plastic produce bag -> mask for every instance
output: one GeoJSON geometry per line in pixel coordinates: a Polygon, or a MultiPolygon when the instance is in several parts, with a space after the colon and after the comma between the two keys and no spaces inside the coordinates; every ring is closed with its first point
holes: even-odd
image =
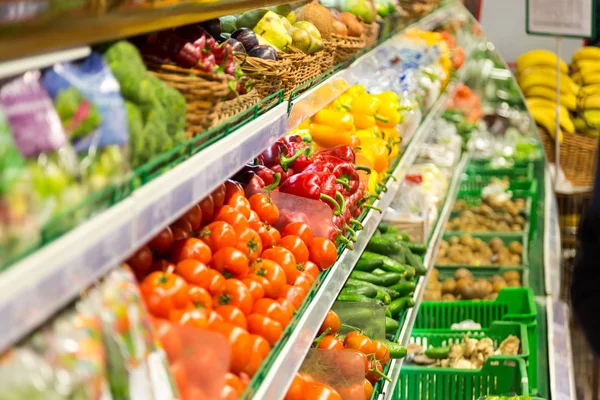
{"type": "Polygon", "coordinates": [[[364,381],[365,377],[364,362],[362,358],[357,354],[353,352],[342,350],[332,350],[310,349],[299,371],[309,376],[315,381],[329,386],[336,390],[341,396],[343,400],[364,400],[364,381]]]}
{"type": "Polygon", "coordinates": [[[34,191],[31,182],[31,178],[24,159],[14,143],[10,129],[0,107],[0,265],[29,247],[34,245],[39,239],[39,229],[34,191]]]}
{"type": "Polygon", "coordinates": [[[378,304],[355,302],[346,302],[336,301],[333,305],[332,310],[340,317],[341,326],[338,332],[343,335],[353,331],[360,330],[372,340],[385,340],[385,325],[386,317],[385,308],[378,304]]]}
{"type": "Polygon", "coordinates": [[[0,88],[0,103],[11,129],[15,143],[19,151],[26,159],[35,192],[39,199],[39,216],[40,224],[46,222],[50,217],[82,200],[86,194],[86,190],[84,186],[78,183],[79,175],[75,153],[68,143],[59,117],[54,108],[51,100],[39,80],[40,74],[34,70],[10,81],[0,88]]]}
{"type": "Polygon", "coordinates": [[[85,400],[90,399],[111,400],[105,373],[105,353],[102,341],[100,320],[90,307],[83,301],[63,312],[50,323],[40,329],[31,337],[3,355],[0,359],[0,400],[7,400],[85,400]]]}
{"type": "Polygon", "coordinates": [[[83,180],[93,192],[124,176],[128,169],[128,157],[127,153],[128,137],[126,114],[124,102],[121,96],[119,85],[100,55],[94,51],[89,57],[77,62],[57,64],[43,72],[42,83],[52,99],[67,136],[80,158],[80,168],[83,180]]]}

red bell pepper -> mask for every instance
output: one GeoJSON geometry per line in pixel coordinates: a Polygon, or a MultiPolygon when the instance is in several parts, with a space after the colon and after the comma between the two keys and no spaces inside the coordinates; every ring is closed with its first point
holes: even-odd
{"type": "Polygon", "coordinates": [[[167,55],[169,58],[180,66],[186,68],[191,68],[196,66],[202,57],[202,52],[193,45],[193,44],[170,31],[161,31],[152,40],[152,44],[156,49],[158,53],[167,55]]]}
{"type": "Polygon", "coordinates": [[[321,200],[329,204],[334,210],[334,215],[340,215],[343,211],[339,203],[331,196],[322,192],[322,186],[326,191],[329,190],[330,181],[325,183],[318,173],[308,173],[304,172],[289,177],[284,183],[279,186],[278,190],[284,193],[286,193],[315,200],[321,200]]]}
{"type": "Polygon", "coordinates": [[[281,174],[277,173],[266,167],[261,165],[247,165],[236,173],[232,179],[243,184],[265,189],[269,190],[273,190],[278,187],[281,179],[281,174]]]}
{"type": "Polygon", "coordinates": [[[296,150],[291,148],[288,143],[286,143],[280,139],[274,143],[261,153],[258,158],[260,163],[270,168],[279,165],[282,167],[283,171],[287,171],[292,165],[304,152],[304,150],[296,150]]]}
{"type": "Polygon", "coordinates": [[[335,157],[340,159],[346,162],[354,164],[356,159],[354,150],[351,146],[347,145],[341,145],[332,148],[321,150],[316,153],[318,157],[318,155],[326,155],[335,157]]]}

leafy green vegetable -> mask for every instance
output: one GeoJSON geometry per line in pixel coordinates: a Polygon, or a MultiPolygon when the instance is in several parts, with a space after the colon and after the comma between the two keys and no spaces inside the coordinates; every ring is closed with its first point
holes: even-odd
{"type": "Polygon", "coordinates": [[[83,96],[79,90],[73,86],[65,90],[61,90],[55,100],[55,107],[63,125],[69,136],[73,139],[79,139],[92,132],[100,126],[102,119],[97,107],[83,96]]]}

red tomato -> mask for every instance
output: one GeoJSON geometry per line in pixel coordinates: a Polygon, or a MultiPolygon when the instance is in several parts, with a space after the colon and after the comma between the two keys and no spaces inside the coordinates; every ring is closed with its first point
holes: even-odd
{"type": "Polygon", "coordinates": [[[258,233],[261,240],[263,249],[268,249],[272,247],[281,237],[279,231],[270,225],[260,222],[256,222],[252,221],[250,224],[250,228],[254,230],[258,233]]]}
{"type": "Polygon", "coordinates": [[[226,280],[220,273],[212,269],[208,269],[200,272],[197,276],[197,278],[194,283],[198,286],[207,290],[213,296],[217,293],[222,290],[226,280]]]}
{"type": "Polygon", "coordinates": [[[298,286],[303,288],[308,295],[314,281],[314,279],[309,275],[305,273],[301,273],[300,275],[293,284],[294,286],[298,286]]]}
{"type": "Polygon", "coordinates": [[[296,309],[287,299],[283,298],[278,298],[277,301],[283,308],[285,312],[289,314],[291,319],[296,310],[296,309]]]}
{"type": "Polygon", "coordinates": [[[192,225],[191,224],[188,220],[181,218],[180,218],[172,224],[171,227],[175,233],[175,230],[180,230],[186,234],[190,236],[193,231],[192,225]]]}
{"type": "Polygon", "coordinates": [[[243,371],[245,373],[252,377],[253,376],[254,376],[259,369],[261,364],[264,359],[260,354],[256,353],[252,353],[252,354],[251,358],[249,362],[245,367],[243,371]]]}
{"type": "Polygon", "coordinates": [[[221,393],[220,394],[219,400],[237,400],[238,396],[236,388],[233,387],[229,385],[225,384],[222,389],[221,393]]]}
{"type": "Polygon", "coordinates": [[[246,317],[242,311],[238,307],[231,305],[224,305],[215,308],[215,310],[218,314],[222,316],[224,320],[234,325],[247,330],[247,322],[246,317]]]}
{"type": "Polygon", "coordinates": [[[171,246],[174,240],[173,235],[171,228],[167,226],[160,232],[148,243],[148,247],[152,250],[153,255],[161,257],[167,253],[171,246]]]}
{"type": "Polygon", "coordinates": [[[292,315],[289,310],[273,299],[264,298],[259,300],[254,304],[252,312],[264,315],[278,322],[285,328],[289,323],[291,321],[292,315]]]}
{"type": "Polygon", "coordinates": [[[281,233],[283,237],[291,235],[299,236],[302,240],[307,246],[312,241],[313,237],[313,233],[310,227],[306,223],[300,222],[294,222],[289,224],[285,227],[281,233]]]}
{"type": "Polygon", "coordinates": [[[243,187],[239,183],[232,180],[227,180],[224,184],[226,188],[226,192],[224,200],[225,203],[228,203],[230,199],[236,195],[244,195],[244,191],[243,187]]]}
{"type": "Polygon", "coordinates": [[[190,285],[189,292],[189,297],[190,301],[194,308],[198,309],[202,309],[211,310],[212,308],[212,298],[210,294],[207,290],[203,288],[198,286],[190,285]]]}
{"type": "Polygon", "coordinates": [[[271,346],[274,346],[283,333],[283,329],[282,325],[278,322],[274,320],[263,315],[254,313],[247,316],[248,327],[248,331],[253,334],[261,336],[268,341],[271,346]]]}
{"type": "Polygon", "coordinates": [[[366,377],[373,385],[377,382],[382,378],[381,374],[383,373],[383,368],[380,362],[378,361],[369,361],[369,371],[366,376],[366,377]]]}
{"type": "Polygon", "coordinates": [[[373,392],[373,387],[369,380],[365,378],[364,381],[364,399],[367,400],[371,399],[373,392]]]}
{"type": "Polygon", "coordinates": [[[209,399],[206,394],[202,389],[195,386],[190,385],[185,388],[186,389],[181,391],[181,400],[209,400],[209,399]]]}
{"type": "Polygon", "coordinates": [[[216,332],[219,328],[218,327],[225,322],[224,318],[214,310],[211,310],[208,315],[208,319],[209,329],[216,332]]]}
{"type": "Polygon", "coordinates": [[[327,335],[322,339],[318,346],[319,349],[330,350],[344,350],[344,346],[341,340],[336,337],[332,335],[327,335]]]}
{"type": "Polygon", "coordinates": [[[189,239],[178,240],[174,242],[169,253],[169,256],[172,261],[176,263],[186,259],[194,259],[199,261],[206,265],[210,262],[212,255],[211,249],[202,240],[195,238],[187,238],[189,239]]]}
{"type": "Polygon", "coordinates": [[[317,265],[311,261],[306,261],[303,266],[304,268],[304,272],[305,272],[310,275],[315,279],[318,278],[320,271],[317,265]]]}
{"type": "Polygon", "coordinates": [[[329,328],[328,334],[333,335],[337,333],[340,327],[341,323],[339,316],[332,310],[329,310],[317,334],[321,334],[329,328]]]}
{"type": "Polygon", "coordinates": [[[361,359],[364,365],[364,368],[365,374],[368,372],[370,364],[369,363],[370,361],[367,355],[358,350],[350,348],[345,348],[344,350],[349,352],[353,352],[353,353],[358,355],[361,359]]]}
{"type": "Polygon", "coordinates": [[[228,322],[223,322],[219,324],[215,324],[213,330],[222,334],[225,336],[231,345],[231,356],[230,371],[237,374],[244,372],[244,368],[248,365],[252,357],[252,340],[249,333],[245,330],[228,322]]]}
{"type": "Polygon", "coordinates": [[[213,303],[215,307],[223,305],[234,305],[240,308],[241,311],[246,315],[250,314],[253,304],[252,295],[246,286],[240,281],[236,279],[227,279],[222,289],[215,294],[213,298],[213,303]]]}
{"type": "Polygon", "coordinates": [[[249,222],[260,222],[260,219],[258,215],[255,211],[251,210],[250,213],[250,215],[248,219],[249,222]]]}
{"type": "Polygon", "coordinates": [[[149,271],[150,272],[162,272],[173,273],[175,270],[175,264],[167,260],[163,259],[157,259],[159,260],[154,260],[154,261],[149,271]]]}
{"type": "Polygon", "coordinates": [[[220,221],[216,221],[209,224],[202,229],[200,233],[200,238],[209,246],[213,253],[224,247],[234,247],[237,243],[237,236],[233,227],[227,223],[220,221]]]}
{"type": "Polygon", "coordinates": [[[341,396],[336,390],[329,386],[318,382],[310,382],[305,385],[305,400],[342,400],[341,396]]]}
{"type": "Polygon", "coordinates": [[[153,256],[152,252],[148,246],[143,246],[138,250],[125,262],[130,266],[134,272],[138,280],[142,280],[147,273],[150,269],[153,263],[153,256]]]}
{"type": "Polygon", "coordinates": [[[171,323],[163,319],[155,318],[153,321],[157,336],[165,352],[170,363],[174,363],[180,356],[182,348],[181,340],[178,332],[171,323]]]}
{"type": "Polygon", "coordinates": [[[173,273],[153,272],[145,278],[141,285],[142,288],[147,288],[153,291],[163,293],[170,297],[175,308],[184,308],[189,299],[188,290],[189,292],[189,287],[183,278],[173,273]]]}
{"type": "Polygon", "coordinates": [[[356,331],[353,331],[346,335],[344,342],[344,347],[355,349],[360,351],[367,355],[375,354],[376,348],[372,341],[366,336],[356,331]]]}
{"type": "Polygon", "coordinates": [[[199,205],[196,204],[186,212],[182,218],[188,221],[192,227],[192,231],[197,231],[200,227],[202,223],[203,216],[202,215],[202,211],[199,205]]]}
{"type": "MultiPolygon", "coordinates": [[[[182,229],[174,225],[171,225],[170,228],[172,232],[174,241],[183,240],[191,237],[191,231],[185,230],[187,229],[182,229]]],[[[189,224],[186,220],[184,223],[189,224]]]]}
{"type": "Polygon", "coordinates": [[[209,325],[207,312],[203,309],[192,309],[184,310],[172,309],[168,319],[173,322],[178,323],[182,325],[200,329],[207,329],[209,325]]]}
{"type": "Polygon", "coordinates": [[[226,189],[225,183],[221,183],[211,194],[211,196],[213,200],[215,210],[216,209],[217,209],[223,205],[225,201],[226,189]]]}
{"type": "Polygon", "coordinates": [[[334,244],[329,240],[325,238],[319,237],[315,237],[310,243],[308,247],[309,249],[309,259],[313,262],[322,270],[326,269],[332,266],[335,262],[337,258],[337,250],[334,244]]]}
{"type": "Polygon", "coordinates": [[[298,268],[298,264],[294,256],[290,251],[285,248],[281,247],[274,247],[263,251],[261,258],[271,260],[275,262],[282,267],[284,271],[286,276],[286,280],[288,284],[293,284],[300,275],[302,271],[298,268]]]}
{"type": "Polygon", "coordinates": [[[364,393],[364,387],[363,383],[355,383],[350,385],[346,384],[339,388],[338,386],[338,392],[343,399],[359,399],[363,397],[364,393]]]}
{"type": "Polygon", "coordinates": [[[285,285],[283,294],[282,295],[296,310],[300,307],[306,296],[306,292],[304,288],[300,286],[285,285]]]}
{"type": "Polygon", "coordinates": [[[297,373],[294,377],[292,382],[285,396],[284,400],[305,400],[305,387],[306,383],[297,373]]]}
{"type": "Polygon", "coordinates": [[[270,260],[258,259],[253,265],[254,272],[249,277],[256,280],[262,284],[265,292],[265,297],[276,299],[282,295],[284,286],[286,283],[286,278],[284,270],[275,261],[270,260]]]}
{"type": "Polygon", "coordinates": [[[256,301],[264,297],[265,293],[264,286],[255,279],[250,278],[246,278],[242,280],[244,284],[249,290],[252,295],[254,301],[256,301]]]}
{"type": "Polygon", "coordinates": [[[380,362],[382,365],[386,365],[388,362],[390,358],[390,352],[388,348],[384,342],[378,340],[374,340],[372,341],[375,348],[375,356],[376,360],[380,362]]]}
{"type": "Polygon", "coordinates": [[[170,312],[174,307],[172,298],[167,293],[167,291],[159,290],[155,287],[150,285],[140,285],[140,291],[149,312],[154,316],[162,318],[168,318],[170,312]]]}
{"type": "Polygon", "coordinates": [[[295,235],[289,235],[281,238],[278,242],[279,245],[289,250],[293,254],[295,258],[297,263],[303,264],[307,262],[309,258],[309,253],[307,247],[300,237],[295,235]]]}
{"type": "Polygon", "coordinates": [[[184,364],[179,361],[170,363],[172,364],[169,367],[171,374],[174,380],[179,391],[182,392],[186,390],[188,386],[188,382],[187,375],[184,364]]]}
{"type": "Polygon", "coordinates": [[[222,209],[227,207],[232,209],[229,211],[219,211],[213,220],[218,221],[222,221],[227,223],[231,225],[238,234],[244,230],[249,228],[249,223],[247,218],[239,212],[235,210],[229,206],[223,206],[222,209]]]}
{"type": "Polygon", "coordinates": [[[263,193],[257,193],[250,197],[249,201],[251,209],[257,213],[260,220],[269,224],[274,224],[279,218],[279,210],[272,200],[270,196],[263,193]]]}
{"type": "Polygon", "coordinates": [[[258,234],[253,229],[247,228],[241,231],[237,231],[238,235],[238,242],[236,247],[241,251],[248,257],[251,262],[256,261],[262,253],[262,243],[258,234]]]}
{"type": "Polygon", "coordinates": [[[203,199],[198,204],[200,207],[202,214],[202,222],[205,223],[211,222],[216,208],[214,204],[214,201],[211,194],[210,196],[207,196],[203,199]]]}
{"type": "Polygon", "coordinates": [[[249,202],[243,194],[234,195],[234,196],[228,200],[226,204],[231,206],[237,211],[241,213],[244,217],[249,218],[251,209],[249,202]]]}
{"type": "Polygon", "coordinates": [[[267,357],[271,349],[271,347],[267,341],[266,339],[261,336],[253,334],[250,335],[250,336],[252,340],[252,350],[257,353],[260,354],[263,359],[267,357]]]}
{"type": "Polygon", "coordinates": [[[183,278],[184,278],[187,283],[195,285],[198,284],[199,280],[198,275],[203,271],[207,270],[208,268],[205,264],[195,259],[184,259],[176,264],[175,268],[175,272],[183,278]]]}
{"type": "Polygon", "coordinates": [[[228,205],[223,205],[220,207],[215,209],[215,211],[212,219],[211,222],[217,220],[224,214],[231,212],[237,212],[234,208],[228,205]]]}
{"type": "Polygon", "coordinates": [[[248,259],[242,252],[234,247],[223,247],[214,254],[210,263],[211,267],[221,273],[226,278],[236,278],[241,279],[245,277],[248,273],[249,264],[248,259]]]}
{"type": "Polygon", "coordinates": [[[229,386],[235,389],[237,396],[241,396],[243,392],[245,387],[244,385],[238,376],[229,372],[225,375],[225,385],[229,386]]]}

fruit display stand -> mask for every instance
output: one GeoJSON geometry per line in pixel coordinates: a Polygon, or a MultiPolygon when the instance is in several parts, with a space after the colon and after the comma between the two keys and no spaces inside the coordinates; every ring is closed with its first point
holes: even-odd
{"type": "MultiPolygon", "coordinates": [[[[414,278],[415,288],[408,296],[414,306],[400,312],[393,340],[403,346],[417,339],[441,335],[436,329],[446,329],[468,316],[482,324],[483,335],[495,336],[498,329],[495,320],[523,322],[526,330],[521,357],[492,359],[480,370],[462,371],[406,366],[402,357],[392,359],[381,371],[389,378],[376,384],[370,399],[451,398],[471,398],[485,395],[534,394],[550,400],[573,390],[569,333],[564,327],[565,309],[553,297],[560,277],[558,215],[543,157],[502,170],[483,167],[472,149],[466,149],[455,163],[438,213],[426,237],[424,255],[418,257],[425,270],[414,278]],[[442,302],[425,300],[442,240],[453,233],[446,230],[457,198],[477,197],[489,180],[509,174],[516,197],[526,196],[527,223],[521,234],[507,234],[507,241],[520,236],[523,254],[521,281],[527,288],[502,291],[497,300],[442,302]],[[463,382],[450,389],[433,388],[434,382],[463,382]],[[512,294],[520,294],[526,301],[502,301],[512,294]],[[489,381],[477,388],[472,382],[489,381]],[[472,389],[460,390],[463,384],[472,389]]],[[[109,185],[75,208],[59,215],[43,230],[41,244],[6,265],[0,274],[0,320],[5,328],[0,336],[0,351],[6,352],[79,298],[100,280],[121,279],[123,287],[141,292],[126,278],[112,276],[119,266],[169,226],[174,226],[193,208],[252,160],[264,156],[264,152],[291,131],[296,132],[317,119],[321,111],[353,87],[375,78],[372,68],[402,50],[416,30],[426,31],[451,26],[469,40],[461,41],[468,63],[474,50],[491,46],[484,38],[461,32],[463,25],[476,32],[479,27],[462,6],[450,1],[407,26],[400,26],[379,41],[321,75],[300,84],[284,100],[284,89],[272,94],[223,123],[199,134],[134,170],[125,180],[109,185]]],[[[361,258],[385,218],[382,211],[392,207],[414,165],[432,139],[451,99],[469,77],[469,67],[455,69],[432,101],[400,146],[393,142],[400,154],[392,159],[363,209],[351,224],[358,232],[348,229],[339,243],[337,258],[308,283],[307,293],[259,364],[253,366],[252,378],[245,382],[239,394],[221,398],[286,399],[323,323],[361,258]]],[[[35,29],[22,34],[9,31],[0,36],[1,59],[10,59],[77,45],[89,45],[248,10],[254,7],[249,1],[221,3],[184,2],[146,8],[103,10],[66,26],[42,24],[53,40],[33,40],[35,29]]],[[[0,63],[1,75],[6,77],[89,55],[89,47],[0,63]]],[[[168,389],[179,376],[169,377],[168,369],[156,375],[150,362],[150,389],[133,385],[141,398],[205,398],[168,389]]],[[[190,376],[204,369],[197,363],[195,372],[187,371],[190,376]]],[[[345,398],[353,400],[365,397],[348,394],[345,398]]],[[[111,391],[121,386],[110,380],[111,391]]],[[[276,6],[283,3],[275,1],[264,4],[276,6]]],[[[169,353],[169,343],[161,344],[169,353]]],[[[517,336],[523,338],[523,328],[517,336]]]]}

